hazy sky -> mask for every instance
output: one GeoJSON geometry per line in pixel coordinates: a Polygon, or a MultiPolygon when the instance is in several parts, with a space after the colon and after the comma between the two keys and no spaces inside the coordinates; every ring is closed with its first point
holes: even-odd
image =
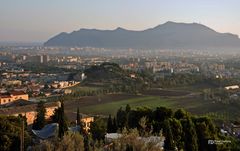
{"type": "Polygon", "coordinates": [[[60,32],[70,32],[84,28],[113,29],[117,27],[122,27],[127,29],[140,30],[156,26],[167,21],[185,22],[190,23],[195,22],[204,24],[220,32],[229,32],[240,35],[240,0],[0,0],[0,41],[44,41],[60,32]]]}

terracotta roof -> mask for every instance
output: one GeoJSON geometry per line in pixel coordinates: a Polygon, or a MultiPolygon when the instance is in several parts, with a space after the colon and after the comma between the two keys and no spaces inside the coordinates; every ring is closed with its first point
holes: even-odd
{"type": "Polygon", "coordinates": [[[0,93],[0,98],[11,98],[11,96],[9,95],[4,95],[6,94],[2,95],[0,93]]]}
{"type": "Polygon", "coordinates": [[[11,91],[10,94],[15,95],[22,95],[27,94],[25,92],[21,91],[11,91]]]}
{"type": "Polygon", "coordinates": [[[27,94],[25,92],[21,91],[13,91],[9,92],[0,94],[0,98],[11,98],[12,96],[11,95],[15,96],[20,95],[22,95],[27,94]]]}

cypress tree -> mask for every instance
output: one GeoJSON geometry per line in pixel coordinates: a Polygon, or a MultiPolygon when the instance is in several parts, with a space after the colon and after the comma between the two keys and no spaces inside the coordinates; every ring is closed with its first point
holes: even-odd
{"type": "Polygon", "coordinates": [[[165,137],[164,146],[164,150],[169,151],[174,151],[175,149],[175,145],[174,143],[172,131],[169,120],[165,120],[164,123],[164,129],[165,137]]]}
{"type": "Polygon", "coordinates": [[[198,151],[198,139],[194,123],[193,123],[191,118],[189,116],[186,120],[182,120],[183,129],[184,133],[184,143],[185,141],[184,145],[186,146],[184,146],[186,151],[198,151]]]}
{"type": "Polygon", "coordinates": [[[44,106],[44,101],[43,103],[42,101],[38,103],[37,108],[37,116],[33,123],[32,129],[39,130],[43,128],[46,123],[45,117],[46,111],[45,107],[44,106]]]}
{"type": "Polygon", "coordinates": [[[107,133],[112,133],[113,131],[113,125],[111,115],[109,115],[107,125],[107,133]]]}
{"type": "Polygon", "coordinates": [[[184,142],[182,137],[183,133],[182,126],[180,121],[174,118],[172,118],[171,120],[170,118],[170,122],[169,120],[171,126],[173,137],[174,135],[173,139],[175,143],[176,147],[177,145],[178,150],[180,150],[184,148],[184,142]]]}
{"type": "Polygon", "coordinates": [[[60,112],[58,124],[59,124],[59,136],[61,139],[64,135],[64,134],[68,129],[67,124],[64,113],[64,103],[62,100],[61,103],[60,111],[59,114],[60,112]]]}
{"type": "MultiPolygon", "coordinates": [[[[194,118],[193,121],[195,123],[196,131],[198,138],[199,150],[202,151],[213,151],[217,150],[217,148],[216,144],[212,144],[210,145],[208,144],[208,140],[214,140],[218,139],[216,133],[217,135],[217,131],[216,131],[214,126],[212,122],[209,118],[205,117],[201,117],[197,118],[194,118]]],[[[222,145],[221,147],[223,148],[224,146],[222,145]]]]}
{"type": "Polygon", "coordinates": [[[117,131],[117,125],[115,117],[113,119],[113,133],[116,133],[117,131]]]}
{"type": "Polygon", "coordinates": [[[77,115],[76,119],[77,125],[80,125],[81,119],[80,119],[79,106],[77,109],[77,115]]]}
{"type": "Polygon", "coordinates": [[[120,128],[121,131],[126,125],[127,120],[126,113],[122,108],[121,106],[117,113],[117,118],[116,116],[117,120],[117,127],[120,128]]]}

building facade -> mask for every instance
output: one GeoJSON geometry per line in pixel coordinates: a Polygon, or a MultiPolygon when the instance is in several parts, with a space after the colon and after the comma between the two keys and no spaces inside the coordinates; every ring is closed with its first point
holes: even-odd
{"type": "Polygon", "coordinates": [[[22,91],[15,91],[11,92],[2,94],[0,94],[0,105],[2,105],[13,102],[17,100],[24,100],[28,101],[29,99],[29,98],[28,94],[27,94],[22,91]]]}

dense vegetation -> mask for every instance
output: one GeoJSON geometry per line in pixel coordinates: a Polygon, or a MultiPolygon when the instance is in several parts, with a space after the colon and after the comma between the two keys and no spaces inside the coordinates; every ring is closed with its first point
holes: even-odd
{"type": "Polygon", "coordinates": [[[230,85],[235,85],[235,84],[240,82],[239,79],[230,78],[232,79],[226,78],[217,78],[213,76],[210,76],[208,77],[199,73],[180,73],[176,74],[173,74],[158,78],[155,82],[155,86],[164,88],[179,87],[195,85],[202,84],[207,84],[213,87],[224,87],[230,85]]]}
{"type": "Polygon", "coordinates": [[[30,143],[30,136],[28,132],[27,131],[26,119],[24,117],[20,116],[16,117],[10,116],[4,116],[0,115],[0,150],[3,151],[7,151],[11,150],[16,151],[20,150],[20,138],[22,131],[23,123],[23,121],[25,126],[24,133],[24,148],[26,148],[30,143]]]}
{"type": "Polygon", "coordinates": [[[104,87],[103,90],[105,92],[119,92],[136,93],[140,91],[149,87],[149,85],[148,81],[149,81],[148,77],[144,77],[143,74],[131,71],[123,70],[118,64],[112,63],[107,63],[107,62],[100,65],[90,67],[84,71],[87,77],[85,81],[84,79],[83,85],[89,85],[93,84],[97,85],[102,84],[100,85],[104,87]],[[135,76],[131,78],[131,74],[135,76]]]}
{"type": "Polygon", "coordinates": [[[210,118],[206,117],[201,117],[193,116],[181,109],[174,112],[170,109],[162,107],[158,107],[154,110],[147,108],[139,108],[132,110],[128,105],[124,111],[121,107],[118,111],[116,115],[116,128],[113,119],[111,123],[110,115],[108,121],[107,131],[115,132],[117,131],[113,131],[117,129],[121,132],[124,128],[131,129],[137,128],[142,136],[147,134],[154,135],[158,135],[163,128],[163,133],[165,137],[165,150],[172,150],[176,147],[180,150],[202,151],[207,150],[235,150],[240,149],[238,144],[236,148],[237,143],[233,141],[231,144],[213,145],[208,145],[208,140],[233,140],[233,138],[222,135],[219,130],[211,120],[210,118]]]}
{"type": "MultiPolygon", "coordinates": [[[[194,116],[182,109],[176,111],[163,107],[158,107],[153,110],[145,107],[134,109],[133,110],[128,104],[125,109],[121,108],[118,111],[115,117],[109,116],[107,120],[102,118],[95,118],[95,121],[91,123],[90,130],[90,134],[80,132],[79,134],[65,133],[60,141],[54,139],[40,143],[42,144],[33,147],[37,150],[40,146],[48,150],[70,150],[75,147],[75,150],[114,150],[118,151],[127,150],[137,150],[141,151],[148,150],[153,151],[160,150],[153,144],[145,144],[137,137],[159,136],[161,139],[162,133],[165,138],[164,145],[164,150],[169,151],[178,148],[179,150],[204,151],[235,151],[240,150],[239,141],[229,136],[222,135],[219,130],[211,120],[211,118],[194,116]],[[115,133],[121,133],[122,137],[118,138],[112,142],[110,146],[108,144],[105,139],[105,133],[115,133]],[[232,142],[218,145],[214,144],[208,144],[209,140],[228,140],[232,142]]],[[[77,119],[80,117],[77,114],[77,119]]]]}
{"type": "Polygon", "coordinates": [[[167,87],[182,86],[191,85],[200,83],[204,81],[204,76],[200,74],[193,74],[187,73],[185,74],[173,74],[160,78],[159,77],[156,81],[156,85],[159,87],[167,87]]]}

